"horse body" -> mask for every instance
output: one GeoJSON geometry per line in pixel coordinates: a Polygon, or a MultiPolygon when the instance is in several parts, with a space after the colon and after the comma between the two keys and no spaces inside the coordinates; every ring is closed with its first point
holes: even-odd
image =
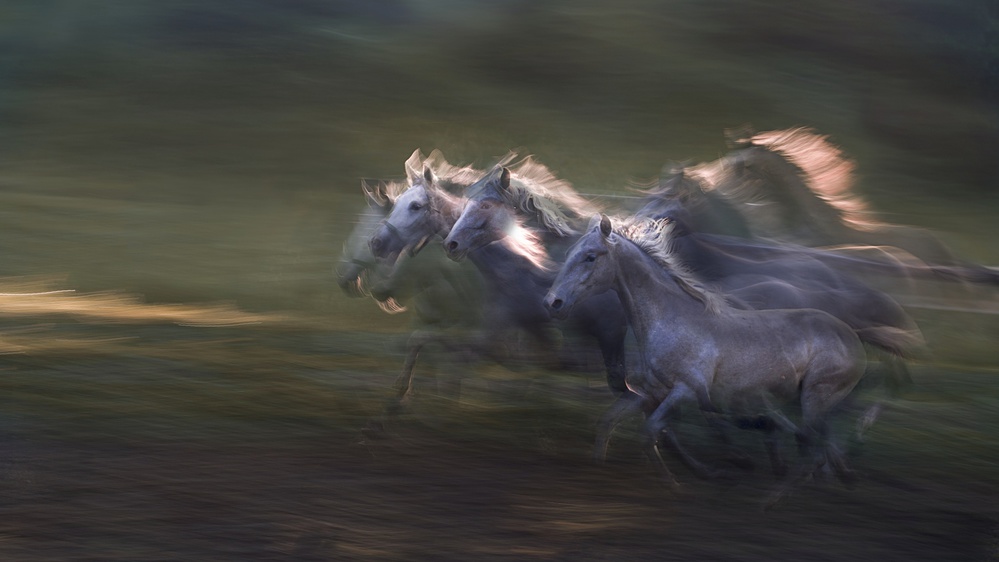
{"type": "Polygon", "coordinates": [[[832,314],[860,332],[865,342],[887,351],[893,356],[889,360],[894,382],[901,384],[909,380],[907,371],[898,358],[910,354],[924,343],[915,322],[888,293],[875,289],[850,273],[862,268],[904,277],[899,263],[856,255],[840,255],[813,248],[693,231],[687,224],[693,216],[676,193],[692,191],[693,185],[680,190],[675,185],[690,183],[689,179],[678,175],[670,180],[671,189],[650,194],[638,215],[672,222],[671,241],[673,250],[686,267],[704,281],[730,295],[747,307],[758,309],[815,308],[832,314]],[[904,347],[885,349],[884,340],[867,328],[890,327],[909,336],[904,347]]]}

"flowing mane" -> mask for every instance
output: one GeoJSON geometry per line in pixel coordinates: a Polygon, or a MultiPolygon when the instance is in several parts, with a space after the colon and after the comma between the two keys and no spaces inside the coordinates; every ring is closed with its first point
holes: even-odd
{"type": "Polygon", "coordinates": [[[699,165],[690,169],[690,173],[702,181],[705,190],[714,191],[735,202],[757,227],[762,226],[768,234],[792,228],[793,221],[807,220],[869,231],[881,225],[870,218],[870,212],[865,202],[853,192],[855,164],[824,136],[804,127],[753,133],[743,131],[747,136],[733,138],[731,143],[744,148],[714,162],[699,165]],[[778,161],[767,159],[768,154],[774,156],[778,161]],[[775,162],[786,163],[787,170],[775,162]]]}
{"type": "MultiPolygon", "coordinates": [[[[440,187],[452,193],[462,190],[480,179],[485,175],[484,171],[468,166],[459,166],[451,164],[447,161],[439,149],[434,149],[429,156],[424,156],[418,148],[406,161],[404,165],[410,185],[423,182],[424,170],[429,169],[433,174],[440,187]]],[[[500,160],[499,165],[505,165],[512,161],[516,158],[516,153],[510,152],[500,160]]],[[[403,185],[403,189],[393,194],[397,197],[407,187],[403,185]]]]}
{"type": "Polygon", "coordinates": [[[855,163],[846,157],[841,150],[830,142],[827,135],[819,135],[809,128],[799,127],[785,130],[768,131],[755,134],[748,140],[752,145],[762,147],[781,155],[801,170],[806,184],[818,197],[837,210],[843,220],[858,228],[869,228],[877,224],[869,218],[870,211],[865,201],[853,192],[855,163]]]}
{"type": "Polygon", "coordinates": [[[361,183],[362,189],[372,200],[377,201],[379,206],[387,202],[394,202],[409,186],[408,182],[403,181],[376,179],[368,179],[362,178],[361,183]]]}
{"type": "Polygon", "coordinates": [[[522,219],[518,217],[515,223],[508,231],[507,235],[498,242],[515,254],[527,259],[532,265],[545,272],[554,272],[558,267],[549,257],[540,237],[531,229],[524,225],[522,219]]]}
{"type": "MultiPolygon", "coordinates": [[[[506,203],[529,215],[536,215],[539,222],[545,229],[561,237],[565,237],[577,233],[576,225],[599,211],[599,207],[579,195],[567,181],[559,178],[546,166],[529,156],[510,166],[510,188],[495,190],[506,203]]],[[[478,185],[468,193],[469,197],[474,197],[495,182],[489,181],[478,185]]],[[[495,165],[489,177],[496,180],[502,172],[502,163],[495,165]]]]}
{"type": "Polygon", "coordinates": [[[666,271],[686,293],[702,303],[709,312],[717,313],[728,307],[724,296],[706,287],[687,267],[673,248],[675,222],[665,219],[634,218],[625,222],[615,229],[619,234],[632,242],[666,271]]]}

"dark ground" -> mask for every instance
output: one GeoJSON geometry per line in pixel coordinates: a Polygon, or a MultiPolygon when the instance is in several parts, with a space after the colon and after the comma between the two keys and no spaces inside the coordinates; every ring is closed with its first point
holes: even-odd
{"type": "MultiPolygon", "coordinates": [[[[701,482],[673,463],[686,487],[677,495],[664,488],[638,449],[633,422],[619,429],[606,465],[596,465],[588,458],[594,420],[610,399],[597,380],[533,372],[530,385],[509,387],[510,375],[487,367],[484,378],[466,380],[460,402],[435,396],[431,378],[424,377],[407,413],[389,427],[389,439],[368,439],[359,431],[388,395],[397,354],[368,355],[373,341],[396,346],[382,335],[351,336],[302,328],[215,328],[131,326],[111,358],[100,349],[64,349],[41,358],[8,355],[3,374],[4,409],[0,557],[9,560],[505,559],[850,560],[992,560],[999,556],[999,442],[999,398],[993,372],[917,365],[915,388],[891,407],[851,458],[861,477],[852,490],[831,478],[807,482],[769,513],[760,508],[773,481],[755,434],[741,437],[759,465],[756,471],[725,482],[701,482]]],[[[688,420],[680,432],[706,453],[704,434],[688,420]]],[[[60,333],[63,343],[88,334],[85,324],[60,333]]]]}

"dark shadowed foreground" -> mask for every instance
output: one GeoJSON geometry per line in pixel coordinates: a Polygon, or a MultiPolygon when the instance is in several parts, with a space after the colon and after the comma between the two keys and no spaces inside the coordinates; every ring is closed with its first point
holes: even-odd
{"type": "MultiPolygon", "coordinates": [[[[326,559],[639,559],[990,560],[999,555],[999,394],[994,373],[917,364],[915,389],[891,407],[851,458],[861,477],[856,488],[848,491],[833,478],[804,485],[767,515],[759,504],[772,482],[758,438],[749,435],[742,443],[758,460],[758,470],[731,482],[700,482],[684,470],[677,474],[687,485],[681,496],[669,493],[639,451],[634,422],[619,429],[606,466],[595,466],[589,458],[594,421],[612,399],[597,373],[580,377],[479,367],[478,377],[465,380],[460,399],[439,397],[429,375],[420,379],[408,413],[390,427],[390,439],[366,440],[358,430],[381,409],[399,365],[399,336],[339,332],[287,318],[249,317],[223,306],[203,315],[191,309],[155,307],[119,298],[139,316],[171,316],[174,324],[147,321],[95,322],[80,314],[74,323],[44,324],[23,316],[5,331],[2,382],[0,558],[8,560],[326,559]],[[209,328],[211,316],[229,325],[209,328]]],[[[678,428],[695,447],[710,455],[710,447],[691,415],[678,428]]],[[[103,310],[113,311],[114,296],[105,295],[103,310]]]]}

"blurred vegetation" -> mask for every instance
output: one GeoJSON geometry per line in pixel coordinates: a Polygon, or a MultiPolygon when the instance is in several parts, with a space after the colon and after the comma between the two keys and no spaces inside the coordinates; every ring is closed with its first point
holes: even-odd
{"type": "Polygon", "coordinates": [[[458,159],[483,162],[513,146],[525,146],[594,186],[618,187],[622,174],[654,173],[666,158],[712,158],[721,149],[720,130],[749,121],[764,129],[802,123],[834,135],[871,170],[881,170],[882,159],[899,160],[899,170],[948,182],[964,193],[990,193],[996,178],[998,53],[996,5],[983,0],[958,3],[930,0],[856,2],[678,1],[624,0],[611,7],[597,1],[494,2],[487,5],[423,0],[364,3],[332,0],[179,2],[51,1],[5,3],[3,10],[7,158],[14,161],[56,153],[79,165],[233,168],[293,174],[299,182],[398,173],[397,160],[415,146],[440,147],[458,159]]]}
{"type": "Polygon", "coordinates": [[[9,242],[0,275],[69,274],[79,288],[136,290],[157,299],[228,298],[270,306],[329,309],[329,298],[350,310],[360,310],[330,294],[326,275],[358,205],[357,178],[401,175],[401,161],[415,149],[441,148],[451,160],[485,165],[513,147],[532,152],[585,193],[619,192],[629,179],[652,177],[668,161],[713,159],[725,151],[722,130],[748,122],[761,129],[807,125],[829,135],[860,163],[860,191],[892,218],[954,232],[951,242],[969,257],[993,261],[996,255],[975,240],[994,233],[995,186],[999,171],[999,17],[992,1],[892,0],[829,2],[711,1],[574,1],[466,3],[446,0],[399,0],[371,3],[340,0],[279,0],[210,1],[20,0],[0,6],[0,185],[8,213],[24,223],[18,248],[9,242]],[[79,233],[53,241],[50,224],[79,233]]]}

